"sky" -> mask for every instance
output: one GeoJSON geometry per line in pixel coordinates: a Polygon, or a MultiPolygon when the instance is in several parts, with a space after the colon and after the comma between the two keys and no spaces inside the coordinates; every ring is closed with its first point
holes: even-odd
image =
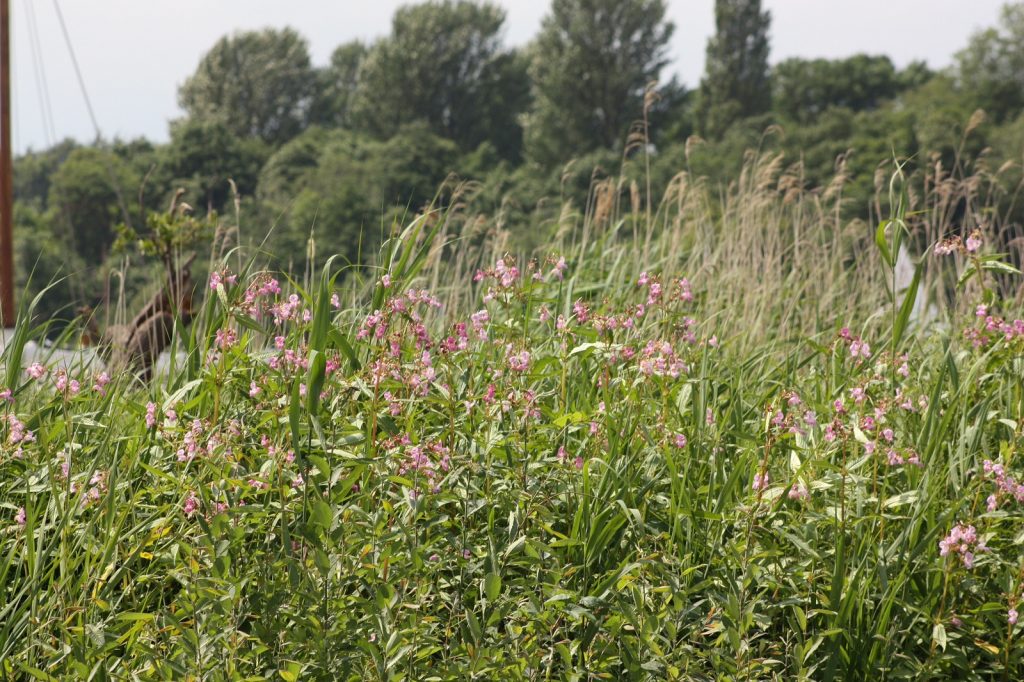
{"type": "MultiPolygon", "coordinates": [[[[160,142],[167,140],[168,122],[182,115],[176,100],[177,87],[192,73],[203,55],[223,34],[267,27],[292,26],[307,38],[314,64],[325,64],[336,45],[355,39],[370,41],[388,33],[392,12],[408,0],[78,0],[10,0],[13,23],[13,141],[16,153],[43,148],[64,136],[90,142],[96,135],[58,19],[55,4],[59,4],[101,135],[129,139],[141,136],[160,142]]],[[[888,54],[899,67],[920,58],[934,68],[945,67],[974,31],[997,24],[1002,0],[764,0],[772,15],[771,42],[773,63],[792,56],[837,58],[861,52],[888,54]]],[[[669,19],[677,26],[671,45],[672,64],[668,70],[692,88],[700,82],[707,38],[713,31],[713,0],[667,0],[669,19]]],[[[523,45],[536,33],[551,0],[497,0],[507,11],[505,38],[509,45],[523,45]]]]}

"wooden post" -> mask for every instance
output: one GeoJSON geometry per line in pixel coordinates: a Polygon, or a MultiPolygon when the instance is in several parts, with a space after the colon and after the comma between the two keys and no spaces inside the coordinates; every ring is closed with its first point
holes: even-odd
{"type": "Polygon", "coordinates": [[[0,0],[0,327],[12,327],[15,322],[13,256],[13,168],[11,140],[11,74],[10,15],[9,0],[0,0]]]}

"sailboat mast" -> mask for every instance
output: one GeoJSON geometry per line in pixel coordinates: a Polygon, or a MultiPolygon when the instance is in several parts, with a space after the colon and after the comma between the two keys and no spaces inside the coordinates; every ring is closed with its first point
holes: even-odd
{"type": "Polygon", "coordinates": [[[10,13],[9,0],[0,0],[0,327],[13,327],[15,320],[13,260],[13,169],[11,137],[11,76],[10,13]]]}

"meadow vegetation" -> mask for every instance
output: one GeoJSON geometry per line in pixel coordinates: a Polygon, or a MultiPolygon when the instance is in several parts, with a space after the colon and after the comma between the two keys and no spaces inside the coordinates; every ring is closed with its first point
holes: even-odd
{"type": "Polygon", "coordinates": [[[172,125],[169,142],[60,143],[15,162],[20,315],[0,359],[0,679],[647,680],[1021,679],[1024,578],[1024,313],[1022,214],[1024,4],[1008,4],[999,27],[976,34],[943,72],[879,56],[768,63],[770,18],[758,0],[718,0],[705,78],[696,90],[662,78],[672,26],[661,0],[554,0],[534,43],[512,50],[500,42],[504,13],[489,3],[447,0],[404,7],[378,42],[340,45],[327,66],[312,66],[305,40],[290,29],[235,34],[216,43],[178,93],[186,115],[172,125]],[[175,320],[170,363],[151,379],[58,352],[129,319],[153,291],[154,271],[188,263],[198,290],[175,320]]]}
{"type": "Polygon", "coordinates": [[[591,204],[536,257],[512,255],[500,228],[466,239],[457,207],[415,215],[394,230],[372,265],[354,271],[330,259],[322,271],[299,281],[259,269],[235,247],[214,261],[196,322],[177,336],[185,360],[152,382],[49,362],[18,369],[24,339],[46,331],[23,324],[5,352],[0,499],[0,658],[4,677],[46,679],[1016,679],[1020,672],[1024,475],[1018,462],[1024,414],[1021,287],[978,177],[943,179],[942,190],[912,197],[899,171],[883,189],[894,211],[879,225],[831,226],[841,197],[796,189],[775,158],[750,158],[741,179],[722,195],[684,176],[660,204],[614,206],[597,186],[591,204]],[[897,253],[923,244],[909,281],[898,282],[897,253]],[[953,227],[941,207],[949,200],[964,207],[953,227]]]}

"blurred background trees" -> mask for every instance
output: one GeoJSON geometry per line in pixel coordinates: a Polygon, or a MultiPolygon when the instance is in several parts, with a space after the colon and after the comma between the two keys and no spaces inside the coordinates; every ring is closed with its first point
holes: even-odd
{"type": "Polygon", "coordinates": [[[120,225],[145,226],[147,213],[163,211],[177,188],[197,213],[223,217],[250,246],[262,247],[270,265],[299,272],[334,253],[352,262],[366,261],[393,224],[431,204],[456,207],[472,224],[507,228],[514,248],[527,249],[564,224],[566,206],[585,211],[594,181],[618,176],[646,192],[647,162],[654,205],[680,170],[714,183],[733,182],[748,148],[781,156],[808,188],[829,186],[840,172],[845,220],[871,219],[878,167],[897,156],[922,184],[925,172],[988,172],[1003,189],[1004,220],[1018,229],[1024,218],[1024,202],[1016,200],[1024,153],[1024,2],[1007,4],[999,24],[974,34],[948,68],[934,72],[921,62],[898,67],[884,54],[859,54],[840,59],[787,59],[773,64],[770,57],[771,18],[759,0],[714,0],[716,31],[708,42],[705,76],[693,91],[669,75],[668,44],[674,29],[662,0],[553,0],[534,41],[518,49],[504,43],[505,11],[490,2],[471,0],[431,0],[398,9],[387,34],[370,43],[342,42],[324,65],[313,65],[305,39],[291,28],[235,33],[215,43],[178,91],[183,117],[171,123],[168,143],[113,140],[84,145],[66,141],[15,159],[17,261],[20,284],[34,293],[56,280],[42,306],[48,316],[71,315],[78,304],[102,302],[109,294],[111,274],[129,256],[115,246],[120,225]],[[233,225],[236,198],[241,208],[243,226],[233,225]]]}

